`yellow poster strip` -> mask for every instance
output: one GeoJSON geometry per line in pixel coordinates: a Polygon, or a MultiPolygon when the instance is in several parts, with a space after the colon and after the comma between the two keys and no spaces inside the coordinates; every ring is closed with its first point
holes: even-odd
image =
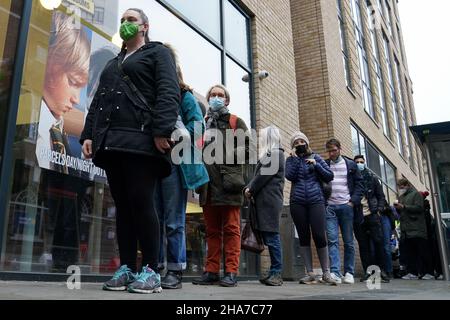
{"type": "Polygon", "coordinates": [[[92,0],[67,0],[67,2],[68,2],[75,5],[85,11],[91,13],[89,14],[94,14],[94,7],[95,9],[94,1],[92,0]]]}

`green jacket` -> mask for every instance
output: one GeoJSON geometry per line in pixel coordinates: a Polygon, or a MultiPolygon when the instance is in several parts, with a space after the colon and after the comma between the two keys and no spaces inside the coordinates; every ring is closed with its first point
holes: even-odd
{"type": "MultiPolygon", "coordinates": [[[[199,190],[200,198],[200,205],[203,206],[207,204],[214,206],[242,206],[244,201],[243,190],[245,186],[244,175],[244,164],[226,164],[225,158],[222,164],[206,164],[207,169],[210,181],[199,190]]],[[[218,128],[223,134],[224,139],[223,143],[224,157],[226,157],[225,148],[226,138],[225,129],[231,129],[229,122],[230,115],[228,113],[218,120],[218,128]]],[[[244,145],[237,145],[236,138],[235,140],[233,153],[236,161],[236,155],[244,151],[248,157],[248,151],[249,147],[247,138],[244,145]]],[[[248,129],[243,120],[239,118],[237,120],[236,129],[241,129],[246,133],[248,129]]],[[[211,150],[211,146],[205,142],[204,150],[211,150]]]]}
{"type": "Polygon", "coordinates": [[[427,231],[426,224],[424,207],[424,203],[422,195],[414,188],[410,188],[405,194],[399,197],[399,203],[403,204],[405,208],[399,211],[400,216],[400,220],[401,238],[420,238],[427,239],[427,231]]]}

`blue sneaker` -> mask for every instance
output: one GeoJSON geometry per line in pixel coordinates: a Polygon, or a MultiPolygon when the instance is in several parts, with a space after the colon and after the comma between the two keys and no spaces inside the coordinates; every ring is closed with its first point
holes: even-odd
{"type": "Polygon", "coordinates": [[[153,293],[161,293],[162,291],[160,274],[155,273],[152,269],[145,265],[142,270],[142,271],[134,282],[128,285],[128,292],[133,293],[146,293],[144,294],[153,293]]]}
{"type": "Polygon", "coordinates": [[[103,288],[103,290],[116,291],[122,291],[126,290],[128,285],[133,282],[137,279],[137,275],[133,274],[131,269],[126,266],[128,265],[122,265],[115,273],[111,279],[104,283],[103,288]]]}

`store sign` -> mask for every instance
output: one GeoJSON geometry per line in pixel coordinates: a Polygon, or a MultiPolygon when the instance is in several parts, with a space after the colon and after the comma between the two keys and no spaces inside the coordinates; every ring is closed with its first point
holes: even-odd
{"type": "Polygon", "coordinates": [[[94,13],[94,6],[95,8],[94,1],[92,0],[67,0],[67,2],[68,2],[75,5],[85,11],[93,15],[94,13]]]}

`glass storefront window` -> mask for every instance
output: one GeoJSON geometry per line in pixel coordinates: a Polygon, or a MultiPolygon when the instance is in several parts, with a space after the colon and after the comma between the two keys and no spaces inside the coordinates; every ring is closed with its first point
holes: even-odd
{"type": "Polygon", "coordinates": [[[6,123],[7,109],[10,96],[10,91],[14,64],[16,44],[17,44],[19,27],[22,9],[23,7],[23,1],[0,0],[0,165],[3,158],[4,137],[6,128],[6,123]]]}
{"type": "Polygon", "coordinates": [[[108,41],[96,34],[75,16],[69,16],[67,12],[46,10],[37,2],[33,2],[16,127],[13,155],[14,171],[9,204],[5,220],[5,241],[3,247],[1,269],[5,271],[36,272],[65,272],[69,265],[78,265],[84,274],[110,273],[118,267],[118,260],[114,232],[115,226],[113,204],[103,173],[82,158],[78,140],[91,93],[95,88],[99,70],[115,53],[108,41]],[[101,59],[97,57],[100,48],[110,52],[101,59]]]}
{"type": "Polygon", "coordinates": [[[431,150],[433,162],[434,169],[437,175],[437,180],[439,196],[439,200],[441,204],[442,212],[446,213],[450,213],[450,140],[446,141],[434,142],[431,145],[431,150]]]}
{"type": "MultiPolygon", "coordinates": [[[[193,87],[200,99],[211,85],[221,83],[224,77],[231,92],[233,112],[243,118],[250,128],[250,88],[248,83],[241,81],[243,76],[252,71],[244,69],[230,59],[223,63],[223,49],[210,42],[162,5],[163,1],[150,1],[88,0],[85,4],[94,3],[93,13],[89,13],[80,3],[78,10],[74,10],[75,1],[65,1],[57,10],[51,11],[43,8],[37,0],[33,4],[20,95],[13,154],[14,170],[9,197],[8,210],[1,218],[5,219],[5,240],[2,247],[0,271],[39,272],[66,272],[68,265],[79,265],[83,274],[111,274],[119,265],[115,226],[115,208],[103,170],[96,168],[82,157],[78,141],[90,103],[98,85],[99,76],[107,61],[114,57],[120,49],[111,42],[111,37],[117,33],[121,14],[130,7],[142,8],[149,16],[151,40],[170,43],[177,51],[186,82],[193,87]],[[60,24],[66,22],[75,27],[64,29],[60,24]],[[66,37],[59,37],[61,30],[66,30],[66,37]],[[53,102],[70,101],[67,105],[53,102]],[[72,32],[79,41],[74,42],[72,32]],[[72,64],[78,68],[71,72],[72,64]],[[99,12],[105,13],[100,20],[99,12]],[[222,77],[224,69],[228,73],[222,77]]],[[[196,196],[190,195],[186,220],[186,242],[188,261],[186,275],[197,275],[202,272],[206,254],[206,248],[203,217],[196,196]]],[[[240,272],[244,275],[253,275],[257,273],[257,256],[242,251],[240,272]]],[[[0,5],[11,5],[20,1],[1,1],[0,5]]],[[[1,17],[0,26],[9,19],[1,17]]],[[[0,34],[0,46],[5,43],[0,34]]]]}
{"type": "Polygon", "coordinates": [[[182,0],[164,0],[175,8],[215,40],[219,43],[221,42],[220,35],[220,5],[219,0],[188,0],[190,1],[182,0]]]}
{"type": "Polygon", "coordinates": [[[224,13],[225,23],[225,48],[229,51],[237,58],[246,66],[249,67],[248,42],[248,36],[247,32],[248,28],[248,20],[228,1],[224,1],[224,7],[225,15],[224,13]]]}

